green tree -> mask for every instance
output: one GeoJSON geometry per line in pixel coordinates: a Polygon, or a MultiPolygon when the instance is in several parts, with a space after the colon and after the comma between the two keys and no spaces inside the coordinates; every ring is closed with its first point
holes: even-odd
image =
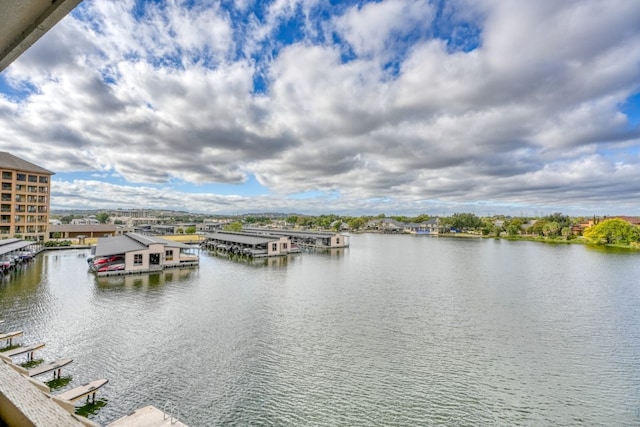
{"type": "Polygon", "coordinates": [[[549,221],[544,224],[543,229],[543,234],[547,237],[556,237],[560,231],[560,226],[558,222],[554,221],[549,221]]]}
{"type": "Polygon", "coordinates": [[[570,227],[572,223],[571,219],[569,216],[561,214],[562,213],[555,213],[542,218],[547,222],[556,222],[558,225],[560,230],[564,227],[570,227]]]}
{"type": "Polygon", "coordinates": [[[242,231],[242,223],[238,221],[225,225],[223,228],[224,231],[229,231],[238,232],[242,231]]]}
{"type": "Polygon", "coordinates": [[[294,225],[296,224],[298,220],[298,216],[295,216],[291,215],[293,216],[289,216],[285,219],[285,223],[288,224],[294,225]]]}
{"type": "Polygon", "coordinates": [[[430,216],[426,214],[422,214],[418,216],[414,218],[413,218],[411,222],[417,223],[421,223],[426,221],[430,219],[430,216]]]}
{"type": "Polygon", "coordinates": [[[185,232],[187,234],[195,234],[196,230],[196,227],[194,226],[188,226],[190,227],[186,227],[185,232]]]}
{"type": "Polygon", "coordinates": [[[101,212],[96,215],[96,219],[102,224],[106,224],[109,219],[109,214],[105,212],[101,212]]]}
{"type": "Polygon", "coordinates": [[[517,236],[520,232],[520,227],[517,225],[513,223],[510,223],[506,228],[507,233],[509,237],[513,237],[517,236]]]}
{"type": "Polygon", "coordinates": [[[452,227],[462,230],[476,229],[484,226],[483,221],[473,213],[456,213],[448,219],[447,223],[452,227]]]}
{"type": "Polygon", "coordinates": [[[367,223],[364,219],[360,217],[361,218],[352,218],[347,221],[347,223],[349,226],[351,230],[356,230],[361,228],[367,223]]]}
{"type": "Polygon", "coordinates": [[[547,221],[543,219],[539,220],[538,220],[526,231],[531,234],[536,234],[540,236],[544,236],[544,226],[546,225],[547,221]]]}
{"type": "Polygon", "coordinates": [[[78,216],[72,215],[61,216],[60,221],[64,224],[69,224],[74,219],[79,218],[78,216]]]}
{"type": "Polygon", "coordinates": [[[613,244],[626,245],[640,241],[640,229],[621,219],[615,218],[601,221],[597,224],[585,230],[584,235],[588,242],[595,244],[613,244]]]}

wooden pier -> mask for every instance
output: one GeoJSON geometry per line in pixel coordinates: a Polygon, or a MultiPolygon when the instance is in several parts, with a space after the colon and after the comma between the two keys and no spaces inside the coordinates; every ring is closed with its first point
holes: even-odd
{"type": "MultiPolygon", "coordinates": [[[[53,395],[48,385],[32,378],[52,371],[55,379],[60,379],[61,368],[71,363],[73,359],[60,359],[28,370],[14,363],[10,357],[28,354],[29,360],[33,360],[33,352],[44,347],[44,343],[14,348],[0,353],[0,425],[57,425],[85,427],[100,427],[90,420],[75,414],[76,408],[75,403],[86,397],[87,402],[96,403],[95,394],[110,381],[106,379],[97,379],[58,394],[53,395]]],[[[178,420],[179,414],[173,405],[168,411],[149,406],[139,409],[111,423],[107,427],[161,427],[165,426],[188,427],[178,420]]],[[[0,335],[0,341],[22,335],[22,331],[15,331],[0,335]]]]}
{"type": "Polygon", "coordinates": [[[93,402],[95,403],[95,396],[97,391],[106,384],[108,383],[108,379],[98,379],[84,384],[80,386],[57,395],[55,395],[56,398],[70,402],[74,402],[84,397],[87,397],[87,402],[91,396],[93,402]]]}
{"type": "Polygon", "coordinates": [[[53,362],[36,367],[27,371],[27,376],[32,377],[54,371],[54,379],[60,378],[61,368],[69,364],[74,360],[71,359],[62,359],[53,362]]]}
{"type": "Polygon", "coordinates": [[[13,338],[23,335],[23,331],[12,331],[14,332],[10,332],[3,334],[0,335],[0,341],[2,341],[6,340],[9,347],[10,345],[11,347],[13,338]]]}
{"type": "Polygon", "coordinates": [[[20,347],[10,350],[2,352],[3,355],[10,358],[24,354],[28,354],[28,360],[31,361],[33,360],[33,353],[37,350],[41,349],[45,347],[45,343],[41,343],[37,344],[33,344],[25,347],[20,347]]]}
{"type": "Polygon", "coordinates": [[[155,407],[150,405],[139,409],[107,425],[107,427],[162,427],[166,426],[187,427],[187,426],[178,420],[174,414],[168,413],[155,407]]]}

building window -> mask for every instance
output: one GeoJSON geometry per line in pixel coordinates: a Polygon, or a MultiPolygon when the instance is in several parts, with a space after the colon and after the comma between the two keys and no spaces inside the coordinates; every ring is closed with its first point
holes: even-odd
{"type": "Polygon", "coordinates": [[[340,240],[338,237],[336,240],[336,244],[339,245],[340,244],[340,240]]]}
{"type": "Polygon", "coordinates": [[[28,181],[31,182],[37,182],[37,176],[33,175],[28,175],[28,181]]]}
{"type": "Polygon", "coordinates": [[[39,183],[44,183],[44,184],[48,183],[48,177],[46,176],[40,176],[39,179],[39,183]]]}
{"type": "Polygon", "coordinates": [[[37,192],[37,187],[35,186],[28,186],[28,192],[35,192],[33,193],[37,192]]]}
{"type": "Polygon", "coordinates": [[[18,173],[16,177],[17,180],[20,181],[26,181],[26,174],[24,174],[18,173]]]}
{"type": "Polygon", "coordinates": [[[134,265],[138,266],[143,264],[143,258],[142,254],[134,254],[134,265]]]}
{"type": "Polygon", "coordinates": [[[25,191],[25,186],[21,184],[17,184],[16,187],[16,191],[25,191]]]}
{"type": "Polygon", "coordinates": [[[277,243],[272,243],[272,251],[277,251],[277,243]]]}
{"type": "Polygon", "coordinates": [[[165,253],[165,261],[172,261],[173,259],[173,250],[166,250],[165,253]]]}
{"type": "Polygon", "coordinates": [[[2,179],[5,180],[9,180],[13,179],[13,173],[8,171],[3,171],[2,175],[2,179]]]}
{"type": "Polygon", "coordinates": [[[286,250],[288,248],[288,244],[287,243],[283,243],[282,245],[282,249],[286,250]]]}

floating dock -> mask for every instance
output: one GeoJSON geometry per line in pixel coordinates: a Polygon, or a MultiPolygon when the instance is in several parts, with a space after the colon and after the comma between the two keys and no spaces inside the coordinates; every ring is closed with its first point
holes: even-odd
{"type": "Polygon", "coordinates": [[[27,346],[23,347],[19,347],[14,349],[2,352],[2,356],[3,355],[10,358],[13,357],[28,353],[28,359],[29,361],[33,360],[33,353],[37,350],[41,349],[45,347],[45,343],[40,343],[38,344],[34,344],[27,346]]]}
{"type": "Polygon", "coordinates": [[[181,422],[171,414],[168,414],[161,410],[151,405],[139,409],[107,425],[107,427],[162,427],[167,426],[188,427],[181,422]]]}
{"type": "Polygon", "coordinates": [[[340,233],[328,232],[306,231],[282,229],[274,229],[252,228],[243,228],[243,231],[254,234],[266,234],[276,236],[286,236],[294,244],[302,248],[331,249],[349,247],[349,236],[340,233]]]}
{"type": "Polygon", "coordinates": [[[11,347],[13,338],[23,335],[23,331],[12,331],[14,332],[10,332],[3,334],[0,335],[0,341],[6,340],[9,347],[10,345],[11,347]]]}
{"type": "Polygon", "coordinates": [[[109,382],[107,379],[98,379],[85,384],[57,395],[55,395],[56,398],[70,402],[74,402],[86,396],[88,401],[91,396],[92,398],[92,402],[95,402],[95,395],[98,389],[99,389],[109,382]]]}
{"type": "Polygon", "coordinates": [[[238,255],[256,258],[267,257],[285,256],[294,253],[299,253],[300,249],[285,236],[261,235],[255,233],[241,232],[225,232],[204,233],[204,242],[201,244],[208,249],[214,251],[232,255],[238,255]]]}
{"type": "Polygon", "coordinates": [[[54,379],[60,378],[61,368],[69,364],[74,360],[71,359],[61,359],[56,361],[36,367],[27,371],[27,376],[32,377],[53,371],[54,373],[54,379]]]}
{"type": "Polygon", "coordinates": [[[130,232],[120,236],[99,239],[96,245],[92,247],[92,257],[88,259],[89,269],[98,276],[108,276],[157,272],[167,268],[196,267],[199,263],[199,255],[193,252],[199,251],[200,246],[192,246],[168,240],[155,236],[150,236],[130,232]]]}

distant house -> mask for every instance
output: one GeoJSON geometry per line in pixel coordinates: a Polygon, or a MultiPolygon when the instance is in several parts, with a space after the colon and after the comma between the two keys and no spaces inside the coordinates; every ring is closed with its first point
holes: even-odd
{"type": "Polygon", "coordinates": [[[369,230],[382,232],[385,233],[396,233],[404,231],[405,224],[401,222],[395,220],[391,218],[383,218],[370,221],[364,227],[369,230]]]}
{"type": "Polygon", "coordinates": [[[584,220],[571,226],[571,231],[573,235],[582,235],[584,231],[588,228],[593,226],[595,223],[593,219],[588,219],[590,220],[584,220]]]}
{"type": "Polygon", "coordinates": [[[99,222],[95,217],[96,216],[88,216],[90,217],[72,219],[70,223],[70,224],[75,225],[85,225],[100,224],[100,220],[99,222]]]}
{"type": "Polygon", "coordinates": [[[621,219],[627,222],[632,225],[639,226],[640,226],[640,217],[622,216],[617,216],[613,217],[605,218],[607,219],[621,219]]]}
{"type": "Polygon", "coordinates": [[[421,234],[436,235],[447,231],[441,221],[437,216],[426,221],[419,223],[410,223],[406,224],[404,229],[406,233],[417,234],[421,234]]]}
{"type": "Polygon", "coordinates": [[[446,231],[446,230],[440,219],[437,217],[433,217],[435,218],[430,218],[426,221],[422,223],[423,227],[427,230],[427,232],[432,234],[437,233],[442,233],[446,231]]]}

